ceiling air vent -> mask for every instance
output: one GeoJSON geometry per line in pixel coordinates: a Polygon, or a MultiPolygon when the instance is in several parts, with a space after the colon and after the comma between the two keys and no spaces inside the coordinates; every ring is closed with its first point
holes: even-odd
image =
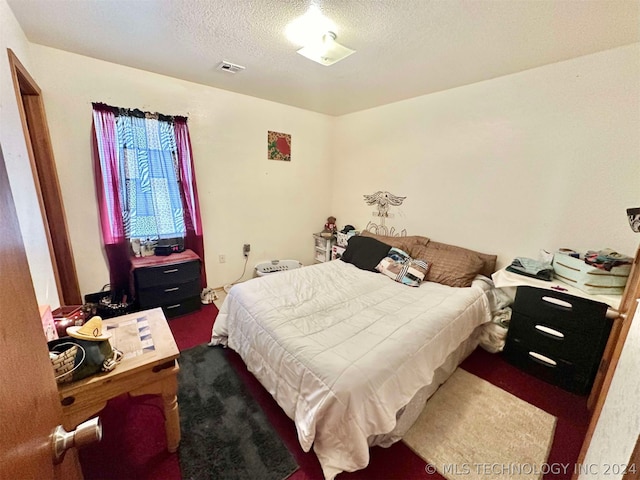
{"type": "Polygon", "coordinates": [[[245,70],[245,67],[240,65],[234,64],[230,62],[224,61],[223,61],[218,65],[217,69],[220,70],[230,73],[234,74],[242,71],[245,70]]]}

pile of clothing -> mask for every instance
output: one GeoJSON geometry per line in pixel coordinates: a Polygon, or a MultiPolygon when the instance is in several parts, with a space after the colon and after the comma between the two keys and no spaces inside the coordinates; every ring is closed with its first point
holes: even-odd
{"type": "Polygon", "coordinates": [[[506,269],[507,271],[546,281],[551,281],[554,273],[550,260],[536,260],[524,257],[516,257],[506,269]]]}
{"type": "Polygon", "coordinates": [[[588,250],[584,256],[585,263],[604,270],[609,271],[614,267],[623,265],[632,264],[634,259],[628,256],[621,254],[610,249],[604,249],[598,251],[588,250]]]}

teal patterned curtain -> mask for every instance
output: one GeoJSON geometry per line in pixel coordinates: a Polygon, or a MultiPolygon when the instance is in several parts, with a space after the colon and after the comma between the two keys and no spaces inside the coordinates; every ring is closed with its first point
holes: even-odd
{"type": "Polygon", "coordinates": [[[138,110],[119,109],[116,124],[116,133],[118,144],[121,207],[126,238],[156,239],[161,238],[178,238],[186,236],[183,206],[179,184],[179,171],[174,126],[171,116],[166,118],[158,114],[144,113],[138,110]]]}

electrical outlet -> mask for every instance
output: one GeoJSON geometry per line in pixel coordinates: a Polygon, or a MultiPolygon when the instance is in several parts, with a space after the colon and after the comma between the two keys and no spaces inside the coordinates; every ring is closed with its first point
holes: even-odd
{"type": "Polygon", "coordinates": [[[243,247],[243,255],[246,257],[248,257],[250,252],[250,244],[244,244],[243,247]]]}
{"type": "Polygon", "coordinates": [[[222,254],[220,255],[219,256],[219,263],[225,263],[226,261],[226,255],[222,254]]]}

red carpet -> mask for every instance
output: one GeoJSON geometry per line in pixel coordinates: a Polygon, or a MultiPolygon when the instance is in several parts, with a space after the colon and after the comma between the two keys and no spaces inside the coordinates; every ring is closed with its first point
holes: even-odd
{"type": "MultiPolygon", "coordinates": [[[[83,449],[79,454],[85,479],[126,479],[181,480],[177,454],[169,454],[166,449],[161,401],[158,397],[148,396],[133,398],[123,396],[109,402],[101,414],[104,436],[100,444],[83,449]]],[[[494,384],[557,417],[558,421],[554,440],[548,463],[562,463],[571,465],[566,476],[556,474],[545,476],[545,479],[568,480],[578,455],[589,420],[586,404],[586,398],[572,394],[534,378],[510,365],[499,355],[490,354],[479,348],[461,365],[464,369],[494,384]]],[[[304,453],[298,443],[294,424],[282,411],[271,397],[247,370],[239,356],[233,353],[230,358],[234,366],[295,458],[301,468],[288,479],[293,480],[319,480],[323,478],[318,461],[313,453],[304,453]]],[[[362,471],[340,474],[338,480],[407,480],[444,479],[439,475],[425,473],[425,462],[412,452],[401,441],[388,448],[372,447],[370,465],[362,471]]],[[[171,320],[169,324],[180,349],[184,350],[209,341],[211,330],[217,311],[215,305],[206,305],[199,312],[171,320]]]]}

